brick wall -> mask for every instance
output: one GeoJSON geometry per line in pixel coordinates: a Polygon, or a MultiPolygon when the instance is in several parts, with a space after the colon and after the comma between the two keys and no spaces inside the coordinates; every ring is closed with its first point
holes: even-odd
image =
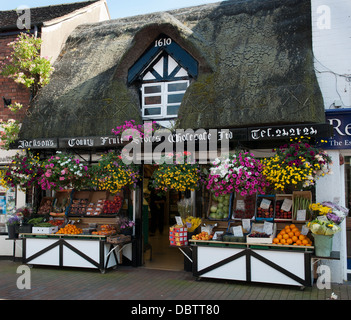
{"type": "MultiPolygon", "coordinates": [[[[0,77],[0,119],[7,120],[11,118],[21,121],[23,118],[25,112],[24,108],[19,112],[15,114],[10,111],[9,109],[4,107],[3,98],[4,97],[7,99],[11,99],[12,103],[17,102],[23,104],[24,107],[28,106],[30,95],[29,90],[24,86],[16,83],[11,79],[1,76],[0,77]]],[[[11,54],[10,47],[8,47],[8,43],[12,42],[18,36],[14,35],[10,36],[0,37],[0,61],[4,61],[5,57],[11,54]]]]}

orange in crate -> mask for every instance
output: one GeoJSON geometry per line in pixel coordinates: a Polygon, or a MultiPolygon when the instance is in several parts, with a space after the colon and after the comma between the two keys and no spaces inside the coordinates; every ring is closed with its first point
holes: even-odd
{"type": "Polygon", "coordinates": [[[297,227],[293,224],[284,227],[284,229],[280,231],[280,233],[273,239],[273,243],[276,244],[285,245],[306,246],[310,246],[312,245],[312,241],[307,237],[301,234],[301,233],[297,227]]]}

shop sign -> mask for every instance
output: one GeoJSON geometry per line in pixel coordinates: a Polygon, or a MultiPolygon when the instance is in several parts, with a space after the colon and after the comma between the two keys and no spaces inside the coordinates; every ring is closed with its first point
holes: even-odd
{"type": "Polygon", "coordinates": [[[56,138],[52,139],[37,139],[19,140],[17,141],[15,146],[13,147],[16,149],[54,149],[58,147],[58,143],[56,138]]]}
{"type": "Polygon", "coordinates": [[[117,136],[100,136],[96,137],[88,137],[66,138],[60,138],[59,141],[59,147],[62,148],[72,149],[77,148],[85,148],[108,147],[112,147],[121,146],[125,144],[121,138],[117,136]]]}
{"type": "Polygon", "coordinates": [[[249,128],[248,131],[248,135],[249,141],[258,141],[277,140],[293,138],[303,136],[308,137],[321,138],[330,136],[330,129],[328,125],[324,124],[303,124],[301,125],[292,125],[259,127],[249,128]]]}
{"type": "Polygon", "coordinates": [[[329,124],[333,127],[334,134],[332,138],[327,139],[327,144],[322,146],[326,149],[351,149],[351,109],[342,109],[340,110],[326,110],[326,119],[329,124]]]}

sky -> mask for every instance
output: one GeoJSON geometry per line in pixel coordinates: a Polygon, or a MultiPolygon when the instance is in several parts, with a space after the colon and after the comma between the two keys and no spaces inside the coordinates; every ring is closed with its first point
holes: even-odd
{"type": "MultiPolygon", "coordinates": [[[[170,10],[193,6],[218,2],[221,0],[107,0],[107,2],[111,18],[114,19],[148,13],[170,10]]],[[[29,8],[68,3],[81,2],[81,0],[9,0],[0,0],[0,11],[12,10],[22,5],[28,6],[29,8]]]]}

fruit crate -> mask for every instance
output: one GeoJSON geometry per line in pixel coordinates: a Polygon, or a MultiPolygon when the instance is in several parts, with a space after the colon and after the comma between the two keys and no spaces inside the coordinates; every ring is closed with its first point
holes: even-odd
{"type": "Polygon", "coordinates": [[[230,216],[231,210],[233,203],[234,194],[232,193],[233,194],[222,195],[224,196],[221,195],[217,197],[213,194],[212,193],[209,199],[209,203],[207,215],[207,219],[211,220],[220,221],[228,221],[230,216]],[[213,209],[216,208],[216,210],[213,209]]]}
{"type": "Polygon", "coordinates": [[[275,195],[257,195],[256,203],[255,218],[256,221],[274,221],[275,213],[275,195]]]}
{"type": "Polygon", "coordinates": [[[247,243],[268,244],[272,244],[273,242],[273,240],[276,236],[277,231],[277,227],[276,223],[273,223],[273,231],[272,235],[264,237],[255,237],[249,236],[255,233],[257,234],[256,230],[260,229],[257,227],[262,224],[257,224],[253,223],[252,226],[252,230],[250,234],[246,236],[246,241],[247,243]]]}
{"type": "Polygon", "coordinates": [[[118,234],[119,235],[108,236],[106,240],[107,243],[112,244],[118,244],[127,243],[131,241],[131,237],[130,235],[126,235],[118,234]]]}
{"type": "Polygon", "coordinates": [[[252,219],[255,217],[256,195],[256,194],[244,196],[241,196],[240,193],[236,193],[235,196],[233,206],[232,215],[232,219],[252,219]]]}
{"type": "Polygon", "coordinates": [[[275,221],[284,222],[292,221],[292,217],[293,205],[292,207],[293,199],[293,194],[277,194],[275,198],[275,221]]]}
{"type": "Polygon", "coordinates": [[[292,201],[293,199],[293,208],[292,221],[295,222],[305,222],[309,220],[309,206],[312,202],[312,192],[310,191],[294,191],[292,201]],[[305,219],[300,219],[298,216],[298,210],[306,210],[306,215],[305,219]]]}

